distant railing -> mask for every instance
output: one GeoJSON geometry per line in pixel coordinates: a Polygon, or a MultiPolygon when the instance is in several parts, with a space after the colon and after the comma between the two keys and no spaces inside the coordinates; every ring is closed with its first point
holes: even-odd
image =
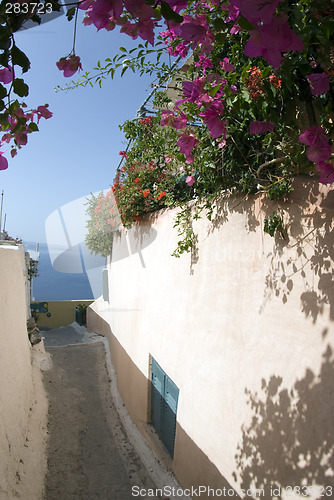
{"type": "Polygon", "coordinates": [[[35,301],[31,302],[31,310],[37,324],[38,328],[57,328],[71,324],[76,321],[76,306],[83,304],[89,306],[94,300],[65,300],[63,301],[35,301]]]}

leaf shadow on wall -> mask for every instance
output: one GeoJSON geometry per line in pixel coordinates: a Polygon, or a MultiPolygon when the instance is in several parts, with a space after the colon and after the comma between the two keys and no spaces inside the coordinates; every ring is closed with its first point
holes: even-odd
{"type": "MultiPolygon", "coordinates": [[[[334,321],[334,242],[333,219],[334,191],[330,191],[326,196],[319,191],[319,184],[311,180],[303,180],[295,189],[293,198],[279,204],[280,209],[287,215],[287,223],[290,240],[284,240],[279,234],[275,234],[275,243],[272,251],[268,256],[270,260],[270,265],[265,281],[264,301],[260,309],[261,313],[272,295],[281,298],[283,305],[287,303],[290,295],[295,287],[296,280],[302,283],[303,291],[300,296],[302,312],[316,323],[319,314],[323,313],[325,304],[330,305],[330,319],[334,321]]],[[[272,203],[264,202],[263,209],[269,213],[272,208],[272,203]]]]}
{"type": "Polygon", "coordinates": [[[274,375],[268,380],[262,380],[261,391],[252,394],[247,388],[245,391],[252,413],[251,423],[242,427],[242,441],[235,457],[238,470],[234,473],[235,479],[239,478],[243,489],[263,489],[265,493],[261,498],[271,499],[270,488],[279,488],[281,492],[276,498],[282,499],[282,489],[288,486],[292,488],[315,484],[328,488],[327,493],[334,489],[334,358],[332,350],[329,345],[324,353],[319,375],[314,374],[312,370],[307,369],[304,377],[296,381],[291,390],[282,387],[282,378],[274,375]]]}

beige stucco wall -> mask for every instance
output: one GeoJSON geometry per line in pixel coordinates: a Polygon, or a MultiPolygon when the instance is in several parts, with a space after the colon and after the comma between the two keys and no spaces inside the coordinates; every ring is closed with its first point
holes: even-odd
{"type": "Polygon", "coordinates": [[[0,358],[0,466],[0,499],[9,500],[18,497],[38,500],[42,498],[43,479],[45,463],[43,445],[46,429],[47,404],[41,381],[41,375],[37,359],[43,357],[43,349],[40,344],[33,348],[30,343],[28,337],[26,323],[28,313],[27,309],[25,253],[23,245],[12,245],[0,244],[0,337],[1,341],[0,358]]]}
{"type": "Polygon", "coordinates": [[[198,234],[198,256],[183,255],[179,260],[171,256],[177,241],[177,233],[173,226],[175,211],[166,211],[152,221],[150,227],[134,228],[115,242],[112,259],[109,263],[110,303],[99,299],[89,308],[88,327],[109,336],[121,394],[137,424],[144,432],[149,410],[149,355],[153,356],[180,390],[173,469],[184,488],[204,484],[213,487],[234,487],[241,497],[252,498],[257,496],[241,491],[250,488],[264,488],[264,498],[273,498],[271,487],[285,488],[304,485],[333,486],[334,464],[334,425],[332,416],[334,408],[334,306],[333,273],[334,247],[333,224],[334,190],[309,179],[299,178],[288,201],[276,203],[258,197],[224,196],[212,224],[204,218],[196,222],[195,228],[198,234]],[[289,242],[279,237],[273,238],[263,232],[264,219],[275,209],[282,209],[289,236],[289,242]],[[129,245],[134,255],[124,259],[129,245]]]}

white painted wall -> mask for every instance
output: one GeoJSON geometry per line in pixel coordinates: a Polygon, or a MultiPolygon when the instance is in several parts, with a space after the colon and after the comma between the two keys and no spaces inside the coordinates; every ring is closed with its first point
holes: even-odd
{"type": "Polygon", "coordinates": [[[45,464],[43,442],[46,431],[46,421],[47,405],[41,381],[41,374],[39,368],[33,362],[33,350],[39,350],[39,356],[43,355],[40,345],[32,348],[28,338],[26,323],[28,314],[27,305],[27,299],[25,251],[23,245],[10,245],[3,243],[0,247],[0,338],[1,343],[0,358],[0,493],[1,500],[10,500],[17,497],[38,500],[42,498],[44,468],[45,464]]]}
{"type": "MultiPolygon", "coordinates": [[[[165,211],[151,222],[151,245],[149,229],[134,228],[116,242],[109,268],[109,303],[99,299],[91,308],[110,325],[114,335],[142,374],[149,379],[149,354],[153,356],[180,390],[177,418],[180,427],[224,477],[243,496],[241,488],[265,487],[267,497],[271,485],[278,484],[281,488],[298,485],[303,481],[320,486],[333,485],[334,465],[333,383],[334,373],[334,305],[333,272],[334,248],[333,223],[334,189],[318,185],[316,181],[299,178],[288,201],[277,204],[257,197],[225,196],[220,204],[220,219],[216,220],[216,228],[204,218],[196,222],[195,228],[199,236],[199,261],[191,266],[190,254],[177,259],[171,256],[177,241],[177,232],[173,228],[174,210],[165,211]],[[264,218],[278,208],[283,209],[290,239],[272,238],[263,232],[264,218]],[[140,252],[124,259],[128,237],[133,241],[137,239],[140,252]],[[258,403],[259,414],[248,402],[247,390],[258,403]],[[243,449],[242,459],[237,459],[238,449],[243,449]]],[[[185,482],[189,484],[192,472],[185,469],[180,430],[175,443],[174,469],[181,484],[185,473],[185,482]]]]}

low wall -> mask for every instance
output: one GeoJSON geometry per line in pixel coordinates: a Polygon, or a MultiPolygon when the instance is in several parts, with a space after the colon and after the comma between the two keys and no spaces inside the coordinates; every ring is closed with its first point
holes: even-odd
{"type": "MultiPolygon", "coordinates": [[[[65,301],[45,301],[45,304],[47,304],[47,312],[37,312],[38,317],[37,322],[37,327],[57,328],[63,326],[69,325],[75,321],[75,307],[80,304],[84,304],[89,305],[94,301],[90,300],[67,300],[65,301]]],[[[43,302],[39,301],[33,301],[32,304],[44,304],[43,302]]]]}
{"type": "MultiPolygon", "coordinates": [[[[150,411],[150,360],[152,355],[179,389],[174,458],[170,465],[184,488],[206,486],[246,498],[258,498],[255,489],[263,491],[262,498],[271,499],[275,487],[289,495],[292,487],[307,485],[318,497],[326,486],[333,487],[334,461],[333,383],[334,379],[334,300],[333,277],[334,246],[333,215],[334,190],[309,179],[298,178],[294,184],[295,189],[287,201],[276,203],[259,197],[223,196],[211,223],[204,218],[196,221],[194,228],[198,235],[198,251],[177,259],[170,256],[177,244],[177,230],[173,229],[175,210],[166,211],[145,225],[137,225],[115,241],[112,258],[109,262],[109,302],[98,299],[89,307],[88,328],[109,336],[112,359],[116,369],[120,393],[133,419],[144,435],[149,433],[150,411]],[[275,210],[282,210],[289,240],[277,235],[273,238],[263,232],[264,220],[275,210]],[[125,248],[131,248],[132,256],[125,258],[125,248]]],[[[213,498],[207,491],[200,498],[213,498]]]]}
{"type": "Polygon", "coordinates": [[[23,245],[16,245],[0,244],[0,336],[1,340],[0,359],[0,413],[1,417],[0,434],[0,499],[5,500],[10,500],[17,497],[41,500],[42,496],[43,482],[46,464],[43,441],[46,435],[47,413],[47,404],[41,380],[41,374],[38,366],[34,361],[34,350],[39,350],[39,357],[43,356],[43,347],[39,345],[33,348],[28,339],[26,323],[27,317],[26,283],[27,279],[25,261],[25,254],[23,245]]]}

